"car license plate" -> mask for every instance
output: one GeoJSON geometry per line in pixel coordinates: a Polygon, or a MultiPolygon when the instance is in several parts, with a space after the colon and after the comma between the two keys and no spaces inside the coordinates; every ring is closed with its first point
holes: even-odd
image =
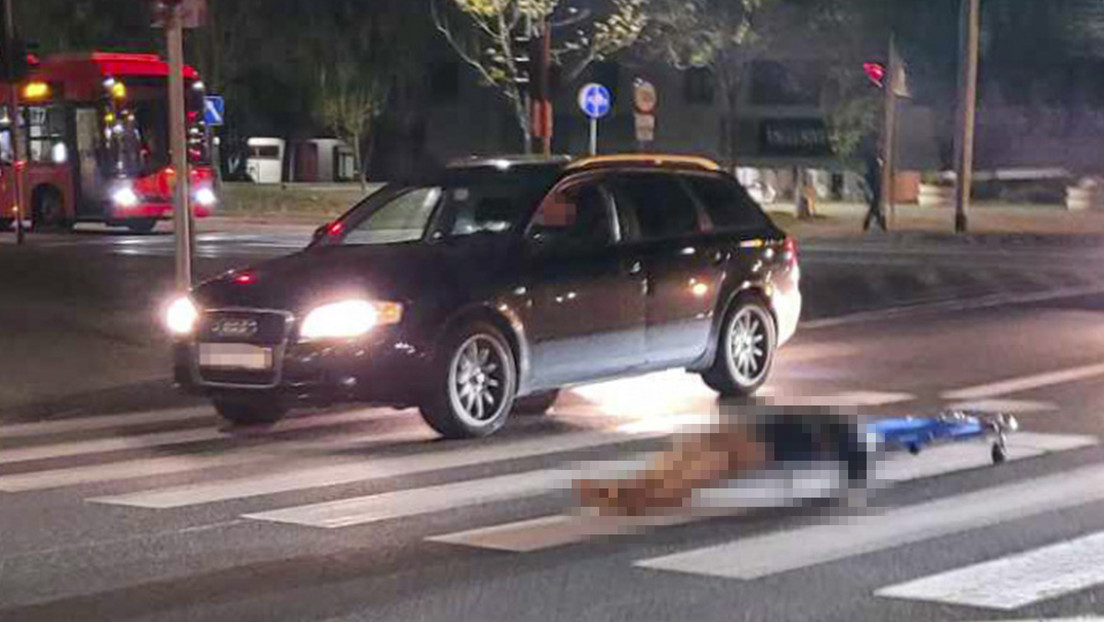
{"type": "Polygon", "coordinates": [[[273,365],[273,349],[247,344],[221,343],[212,343],[208,344],[200,344],[198,354],[200,367],[234,369],[257,370],[270,370],[273,365]]]}

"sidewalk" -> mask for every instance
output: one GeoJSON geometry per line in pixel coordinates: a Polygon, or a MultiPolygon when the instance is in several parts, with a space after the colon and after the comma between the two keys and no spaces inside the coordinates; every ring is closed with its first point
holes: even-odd
{"type": "MultiPolygon", "coordinates": [[[[885,238],[915,237],[917,233],[926,238],[961,238],[954,233],[954,209],[924,208],[914,205],[900,205],[888,216],[889,236],[876,229],[863,234],[862,223],[867,209],[865,205],[853,203],[817,203],[815,219],[802,221],[795,218],[792,205],[772,204],[764,207],[779,226],[800,239],[852,237],[885,238]]],[[[1104,238],[1104,210],[1068,211],[1061,205],[1016,205],[981,203],[973,205],[967,213],[969,221],[969,237],[988,236],[1099,236],[1104,238]]]]}

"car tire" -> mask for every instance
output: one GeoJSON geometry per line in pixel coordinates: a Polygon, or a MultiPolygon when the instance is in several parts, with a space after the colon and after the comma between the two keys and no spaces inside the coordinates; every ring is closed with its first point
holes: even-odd
{"type": "Polygon", "coordinates": [[[521,397],[515,399],[513,410],[514,413],[525,415],[540,415],[544,414],[554,405],[558,398],[560,393],[559,389],[548,390],[521,397]]]}
{"type": "Polygon", "coordinates": [[[428,396],[418,407],[427,424],[444,437],[454,439],[486,437],[498,431],[505,423],[513,407],[517,383],[517,375],[514,355],[506,339],[498,329],[487,323],[473,322],[451,332],[443,341],[433,361],[427,392],[428,396]]]}
{"type": "Polygon", "coordinates": [[[130,220],[126,221],[126,226],[131,232],[138,233],[151,233],[156,227],[157,223],[157,219],[140,219],[136,220],[130,220]]]}
{"type": "Polygon", "coordinates": [[[242,425],[270,424],[278,421],[286,415],[289,409],[283,401],[274,397],[217,397],[212,400],[215,408],[219,415],[231,423],[242,425]]]}
{"type": "Polygon", "coordinates": [[[712,389],[725,397],[744,397],[753,395],[766,381],[770,373],[777,344],[777,330],[774,319],[763,303],[755,298],[746,297],[737,301],[726,315],[718,336],[717,350],[712,366],[702,374],[703,381],[712,389]]]}

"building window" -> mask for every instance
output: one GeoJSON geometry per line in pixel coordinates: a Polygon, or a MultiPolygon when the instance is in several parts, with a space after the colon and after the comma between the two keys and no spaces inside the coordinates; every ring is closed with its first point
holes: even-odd
{"type": "Polygon", "coordinates": [[[714,103],[715,93],[715,82],[712,72],[705,68],[692,68],[684,72],[684,99],[686,103],[707,105],[714,103]]]}
{"type": "Polygon", "coordinates": [[[824,75],[820,68],[814,63],[797,62],[783,63],[772,61],[759,61],[752,65],[752,102],[756,105],[813,106],[819,105],[824,81],[824,75]]]}
{"type": "Polygon", "coordinates": [[[458,63],[453,62],[442,62],[434,65],[431,71],[431,90],[433,99],[437,103],[448,103],[455,102],[459,96],[460,83],[458,63]]]}

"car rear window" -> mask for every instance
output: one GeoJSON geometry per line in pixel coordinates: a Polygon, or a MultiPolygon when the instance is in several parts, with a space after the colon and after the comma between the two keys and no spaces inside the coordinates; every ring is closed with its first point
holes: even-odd
{"type": "Polygon", "coordinates": [[[642,239],[660,239],[692,234],[700,231],[700,222],[697,207],[677,177],[668,174],[643,173],[619,175],[615,180],[613,186],[619,209],[626,206],[634,211],[641,235],[642,239]]]}
{"type": "Polygon", "coordinates": [[[734,182],[713,177],[687,176],[685,180],[706,211],[715,229],[724,231],[758,229],[768,225],[767,217],[741,187],[734,182]]]}

